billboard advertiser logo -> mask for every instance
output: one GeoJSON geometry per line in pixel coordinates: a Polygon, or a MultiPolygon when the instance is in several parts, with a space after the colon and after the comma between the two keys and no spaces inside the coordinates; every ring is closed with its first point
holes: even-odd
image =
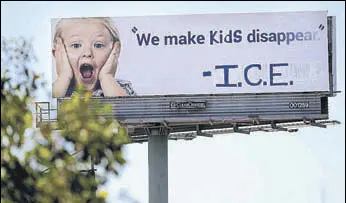
{"type": "Polygon", "coordinates": [[[171,102],[170,103],[170,108],[173,109],[206,109],[206,102],[204,101],[200,102],[202,101],[173,101],[171,102]]]}

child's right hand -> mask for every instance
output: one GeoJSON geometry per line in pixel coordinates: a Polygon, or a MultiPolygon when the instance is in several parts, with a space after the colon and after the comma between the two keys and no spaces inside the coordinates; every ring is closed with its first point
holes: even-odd
{"type": "Polygon", "coordinates": [[[60,78],[66,77],[67,79],[71,80],[73,76],[73,73],[72,68],[69,62],[65,47],[63,43],[61,38],[57,37],[56,48],[55,52],[56,58],[56,63],[57,77],[60,78]]]}
{"type": "Polygon", "coordinates": [[[55,81],[54,80],[52,90],[53,96],[54,97],[65,97],[66,95],[67,90],[73,77],[73,71],[68,58],[65,47],[63,43],[61,38],[57,38],[56,41],[55,50],[54,48],[54,53],[56,60],[56,67],[57,77],[55,81]]]}

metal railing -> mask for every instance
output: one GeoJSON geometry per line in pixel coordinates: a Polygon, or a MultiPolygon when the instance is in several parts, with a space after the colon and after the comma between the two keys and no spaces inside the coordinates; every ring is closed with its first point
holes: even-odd
{"type": "Polygon", "coordinates": [[[56,113],[54,117],[54,112],[57,112],[57,108],[51,108],[51,103],[49,102],[35,102],[35,114],[36,118],[35,121],[35,126],[38,127],[42,124],[45,123],[49,123],[56,122],[57,120],[57,118],[56,113]]]}

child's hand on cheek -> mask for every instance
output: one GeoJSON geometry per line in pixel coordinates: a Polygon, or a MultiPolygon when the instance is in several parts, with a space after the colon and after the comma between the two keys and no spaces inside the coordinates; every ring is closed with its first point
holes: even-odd
{"type": "Polygon", "coordinates": [[[99,75],[99,80],[101,81],[106,78],[110,78],[108,77],[114,78],[116,71],[116,62],[118,58],[119,50],[119,42],[116,42],[114,45],[112,50],[107,60],[103,66],[100,70],[99,75]]]}
{"type": "Polygon", "coordinates": [[[65,96],[70,83],[72,78],[73,78],[73,73],[71,65],[70,65],[66,50],[61,38],[57,38],[56,41],[55,49],[54,50],[54,54],[56,58],[56,66],[57,78],[53,84],[52,93],[53,93],[53,97],[63,97],[65,96]]]}
{"type": "Polygon", "coordinates": [[[72,68],[69,62],[65,47],[63,43],[61,38],[58,37],[57,39],[56,48],[56,61],[57,75],[60,79],[61,78],[65,77],[71,80],[73,76],[73,74],[72,68]]]}

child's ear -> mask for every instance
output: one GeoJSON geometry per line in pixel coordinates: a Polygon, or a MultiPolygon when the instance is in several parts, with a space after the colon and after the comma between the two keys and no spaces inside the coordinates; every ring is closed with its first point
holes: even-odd
{"type": "Polygon", "coordinates": [[[120,53],[120,42],[118,41],[113,43],[115,44],[113,46],[115,47],[113,47],[115,50],[117,58],[118,58],[118,57],[120,53]]]}
{"type": "Polygon", "coordinates": [[[62,39],[59,37],[57,37],[54,41],[53,43],[52,54],[55,58],[56,56],[56,50],[59,48],[60,49],[62,43],[62,39]]]}

